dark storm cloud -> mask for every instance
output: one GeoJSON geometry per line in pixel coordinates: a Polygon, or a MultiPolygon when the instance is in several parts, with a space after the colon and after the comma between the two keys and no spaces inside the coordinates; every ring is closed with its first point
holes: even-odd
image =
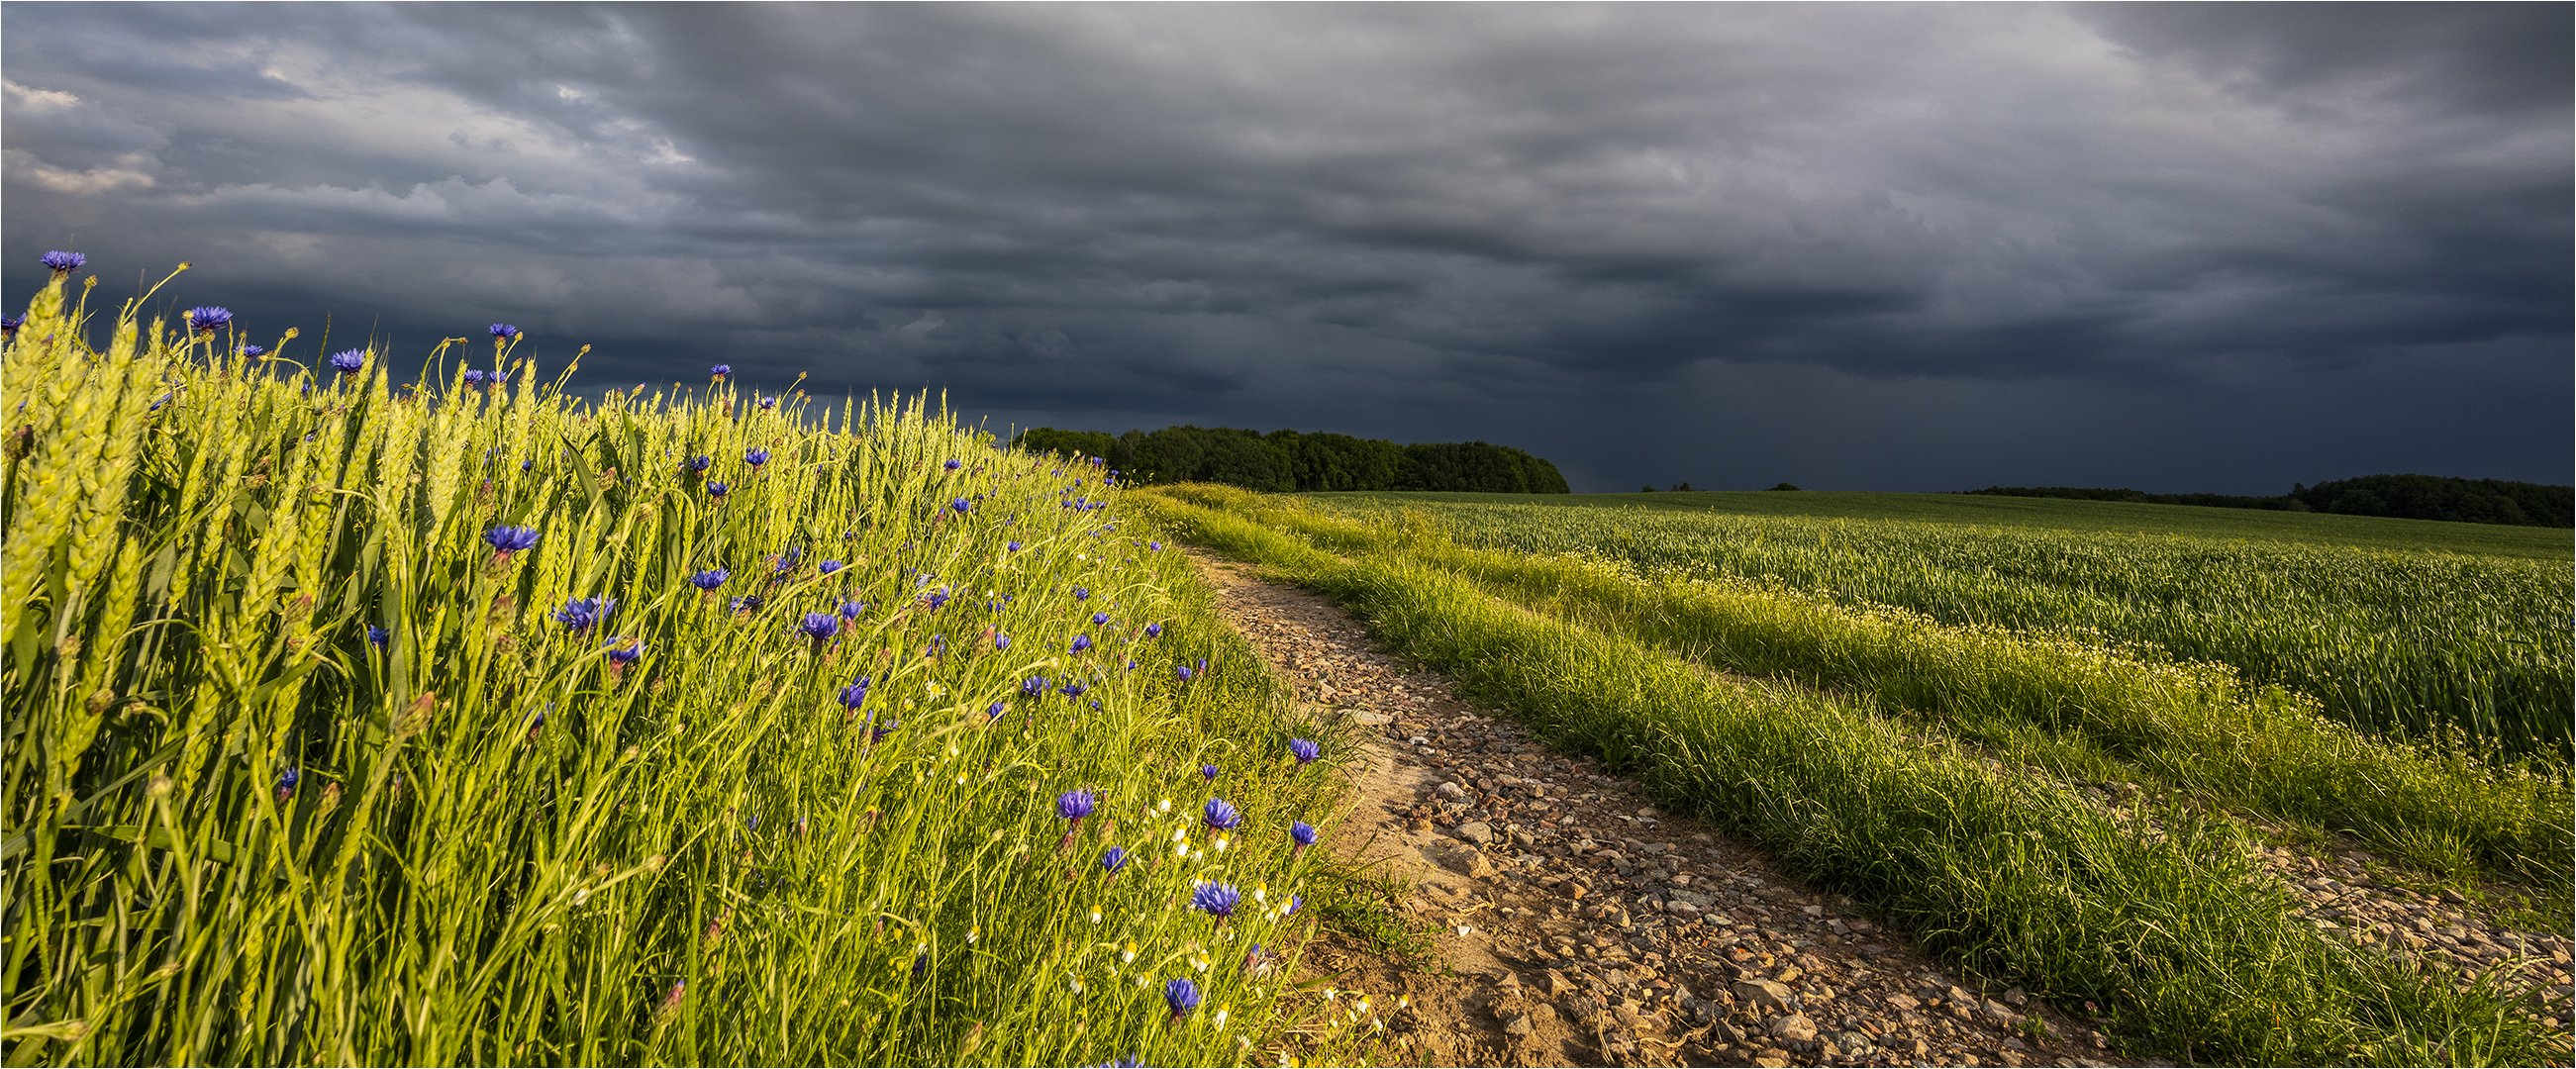
{"type": "Polygon", "coordinates": [[[1914,488],[2047,480],[2237,491],[2395,467],[2566,481],[2569,467],[2570,22],[2564,6],[1695,7],[641,6],[168,7],[13,5],[5,8],[5,285],[23,295],[44,248],[77,244],[116,283],[186,257],[179,300],[230,302],[255,323],[372,331],[408,348],[509,318],[561,351],[588,340],[600,380],[695,378],[715,358],[769,381],[810,370],[817,392],[932,385],[997,420],[1121,428],[1187,421],[1513,441],[1559,459],[1582,486],[1688,480],[1914,488]]]}

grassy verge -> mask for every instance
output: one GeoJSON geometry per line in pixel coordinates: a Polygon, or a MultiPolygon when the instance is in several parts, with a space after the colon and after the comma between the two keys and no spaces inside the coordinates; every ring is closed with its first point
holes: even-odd
{"type": "Polygon", "coordinates": [[[711,388],[582,404],[541,378],[512,341],[427,362],[418,389],[389,389],[385,353],[352,352],[352,374],[253,356],[225,331],[176,336],[124,314],[96,352],[60,281],[39,296],[1,364],[15,398],[0,486],[6,829],[0,836],[6,1036],[11,1063],[1092,1064],[1131,1056],[1169,1065],[1266,1061],[1283,1030],[1333,1043],[1288,981],[1312,915],[1288,910],[1307,880],[1287,828],[1328,810],[1337,740],[1303,722],[1182,560],[1126,533],[1096,474],[998,450],[921,404],[852,405],[816,420],[803,399],[711,388]],[[1241,891],[1228,920],[1192,906],[1201,880],[1241,891]],[[1285,746],[1300,733],[1325,743],[1326,764],[1301,767],[1285,746]],[[1195,982],[1201,1004],[1176,1016],[1163,985],[1195,982]],[[1241,815],[1222,836],[1201,815],[1213,795],[1241,815]],[[1066,820],[1061,795],[1089,792],[1087,819],[1066,820]]]}
{"type": "Polygon", "coordinates": [[[1517,712],[1559,745],[1600,756],[1641,779],[1668,801],[1735,829],[1809,877],[1876,906],[1941,952],[2065,1002],[2095,1001],[2135,1053],[2240,1062],[2516,1062],[2561,1056],[2562,1042],[2490,985],[2459,990],[2447,979],[2329,939],[2294,916],[2286,891],[2252,873],[2236,829],[2177,810],[2157,813],[2164,833],[2116,822],[2060,784],[1994,771],[1954,745],[1929,744],[1861,706],[1790,687],[1732,682],[1642,643],[1527,612],[1461,577],[1393,555],[1341,555],[1243,518],[1151,494],[1138,504],[1185,537],[1219,551],[1282,569],[1365,614],[1391,646],[1447,670],[1471,693],[1517,712]]]}
{"type": "Polygon", "coordinates": [[[2323,717],[2311,699],[2276,688],[2248,686],[2226,667],[2152,662],[2098,646],[1989,629],[1950,626],[1901,610],[1860,611],[1784,590],[1743,583],[1652,583],[1586,561],[1462,548],[1438,533],[1339,519],[1237,491],[1190,488],[1172,492],[1188,500],[1227,509],[1338,550],[1391,552],[1488,583],[1523,600],[1732,672],[1792,679],[1927,715],[1966,736],[2101,778],[2105,756],[2136,771],[2122,777],[2167,782],[2250,813],[2349,831],[2390,857],[2450,880],[2494,874],[2552,887],[2565,885],[2576,844],[2576,812],[2568,770],[2497,769],[2457,744],[2441,748],[2384,741],[2323,717]]]}

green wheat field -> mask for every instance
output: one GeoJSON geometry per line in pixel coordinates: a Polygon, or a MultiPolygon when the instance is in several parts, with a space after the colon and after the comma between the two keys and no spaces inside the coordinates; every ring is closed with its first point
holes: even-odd
{"type": "Polygon", "coordinates": [[[2549,1063],[2570,1055],[2539,991],[2426,966],[2307,922],[2249,846],[2348,844],[2403,874],[2564,930],[2571,902],[2571,553],[2563,532],[2079,502],[1864,494],[1264,495],[1212,486],[1125,488],[1094,458],[1012,452],[927,397],[823,400],[710,372],[707,382],[591,395],[513,329],[408,355],[255,343],[232,326],[95,310],[58,275],[7,344],[0,629],[6,636],[5,1025],[9,1064],[1276,1064],[1367,1061],[1380,1008],[1300,968],[1305,947],[1358,893],[1321,850],[1354,743],[1336,723],[1312,722],[1217,613],[1182,544],[1324,592],[1367,619],[1379,637],[1574,753],[1593,755],[1898,924],[1975,974],[2098,1011],[2126,1057],[2221,1063],[2549,1063]],[[2134,810],[2111,811],[2079,788],[2111,780],[2147,786],[2134,810]]]}

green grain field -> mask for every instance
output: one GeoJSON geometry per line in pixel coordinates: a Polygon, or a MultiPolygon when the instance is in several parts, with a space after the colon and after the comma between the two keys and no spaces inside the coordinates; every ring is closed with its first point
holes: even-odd
{"type": "MultiPolygon", "coordinates": [[[[1180,485],[1133,496],[1129,505],[1196,544],[1318,589],[1366,616],[1385,643],[1444,670],[1568,750],[1600,756],[1673,802],[1762,845],[1809,878],[1871,904],[1980,975],[2021,983],[2064,1004],[2095,1004],[2132,1055],[2259,1063],[2493,1063],[2564,1060],[2565,1036],[2532,1009],[2534,993],[2489,973],[2471,980],[2313,925],[2251,849],[2255,842],[2341,836],[2422,878],[2567,909],[2572,817],[2567,763],[2526,734],[2517,750],[2475,717],[2372,720],[2222,661],[2190,659],[2094,621],[2148,621],[2142,598],[2226,597],[2257,643],[2334,613],[2329,601],[2266,569],[2344,568],[2345,590],[2437,597],[2428,577],[2511,575],[2535,588],[2490,595],[2506,607],[2549,596],[2550,581],[2530,559],[2261,539],[1873,518],[1729,514],[1712,508],[1446,499],[1440,495],[1275,496],[1180,485]],[[1967,593],[1985,616],[1958,620],[1852,589],[1967,593]],[[2106,780],[2146,783],[2144,801],[2115,811],[2085,790],[2106,780]],[[2372,574],[2390,561],[2427,570],[2372,574]]],[[[2475,690],[2475,676],[2447,680],[2434,694],[2475,690]]]]}
{"type": "Polygon", "coordinates": [[[1099,471],[1006,451],[924,399],[829,403],[727,380],[579,401],[514,330],[406,360],[364,348],[326,355],[234,329],[86,312],[58,275],[5,350],[6,651],[5,1028],[10,1064],[1220,1064],[1333,1054],[1370,1023],[1293,986],[1313,881],[1288,832],[1328,810],[1341,740],[1300,721],[1177,555],[1125,524],[1099,471]],[[1326,759],[1306,766],[1287,743],[1317,739],[1326,759]]]}
{"type": "Polygon", "coordinates": [[[1574,554],[1610,561],[1641,577],[1752,581],[1825,596],[1848,606],[1896,606],[1951,624],[1981,625],[2123,645],[2152,657],[2229,665],[2254,682],[2279,684],[2317,698],[2330,716],[2369,729],[2420,738],[2460,730],[2501,760],[2536,755],[2564,765],[2576,708],[2576,579],[2567,532],[2501,526],[2159,505],[1948,495],[1755,492],[1605,495],[1550,500],[1489,495],[1317,495],[1336,514],[1377,519],[1418,508],[1467,544],[1527,553],[1574,554]]]}

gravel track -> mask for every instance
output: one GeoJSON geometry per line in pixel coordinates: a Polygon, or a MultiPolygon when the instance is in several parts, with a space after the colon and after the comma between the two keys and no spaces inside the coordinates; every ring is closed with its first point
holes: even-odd
{"type": "Polygon", "coordinates": [[[1598,762],[1557,752],[1508,719],[1479,712],[1457,697],[1443,678],[1375,649],[1363,626],[1321,596],[1257,580],[1246,568],[1203,558],[1197,560],[1227,616],[1318,715],[1352,720],[1367,752],[1330,847],[1410,885],[1408,925],[1437,928],[1428,963],[1393,961],[1359,945],[1327,944],[1310,951],[1310,964],[1343,986],[1374,992],[1389,1031],[1383,1061],[1419,1065],[2105,1065],[2107,1040],[2082,1018],[2013,990],[1981,987],[1840,896],[1810,888],[1704,822],[1659,811],[1632,782],[1607,774],[1598,762]]]}

